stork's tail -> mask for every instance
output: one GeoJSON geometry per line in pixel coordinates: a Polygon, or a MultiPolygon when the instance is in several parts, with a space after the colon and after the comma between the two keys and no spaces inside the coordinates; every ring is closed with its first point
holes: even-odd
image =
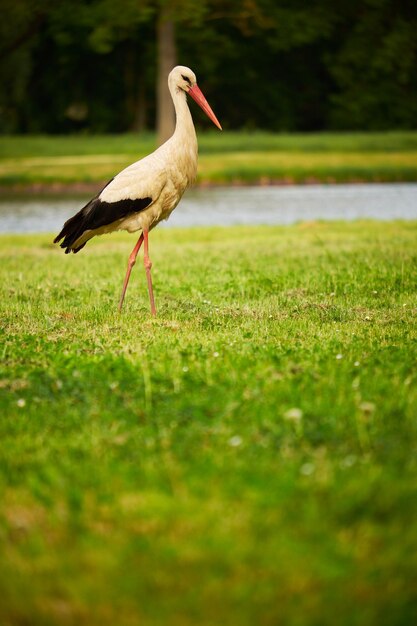
{"type": "Polygon", "coordinates": [[[54,244],[61,241],[60,246],[65,249],[65,253],[67,254],[71,252],[76,253],[84,247],[87,242],[86,240],[80,245],[79,241],[86,229],[88,217],[94,208],[92,205],[98,200],[94,198],[75,215],[66,221],[61,231],[54,240],[54,244]]]}
{"type": "MultiPolygon", "coordinates": [[[[143,198],[127,198],[123,197],[116,201],[110,202],[100,199],[102,191],[91,200],[75,215],[66,221],[61,231],[55,239],[53,243],[57,243],[61,241],[60,246],[65,249],[66,254],[72,252],[76,253],[84,247],[88,240],[96,235],[105,232],[110,232],[118,227],[123,219],[128,215],[142,211],[148,207],[152,202],[152,198],[147,196],[143,198]]],[[[109,181],[106,186],[110,184],[113,181],[109,181]]]]}
{"type": "Polygon", "coordinates": [[[102,191],[112,182],[114,178],[111,178],[96,196],[92,199],[78,212],[72,217],[65,222],[61,231],[54,240],[54,243],[58,243],[62,239],[64,240],[60,243],[60,247],[65,249],[65,253],[68,254],[71,252],[76,253],[84,247],[87,242],[91,237],[84,237],[84,241],[77,242],[86,230],[90,229],[89,221],[96,208],[100,204],[99,197],[102,191]]]}

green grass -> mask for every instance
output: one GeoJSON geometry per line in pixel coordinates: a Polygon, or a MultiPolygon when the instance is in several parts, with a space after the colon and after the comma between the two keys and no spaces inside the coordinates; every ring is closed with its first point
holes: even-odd
{"type": "MultiPolygon", "coordinates": [[[[200,154],[199,183],[222,183],[241,182],[250,183],[282,181],[301,182],[314,180],[326,182],[363,181],[417,181],[417,132],[361,133],[324,133],[288,135],[282,134],[231,132],[199,133],[200,154]]],[[[155,148],[155,139],[152,134],[136,135],[107,136],[0,136],[0,187],[61,183],[71,185],[78,183],[102,183],[133,161],[145,156],[155,148]]]]}
{"type": "Polygon", "coordinates": [[[0,387],[0,624],[169,626],[198,625],[263,626],[385,626],[414,624],[417,618],[417,447],[415,343],[416,335],[417,223],[360,222],[273,227],[161,230],[151,234],[151,251],[158,318],[150,318],[142,263],[135,266],[122,316],[114,311],[133,237],[114,235],[92,242],[81,254],[66,256],[44,236],[2,236],[0,255],[3,363],[0,387]]]}

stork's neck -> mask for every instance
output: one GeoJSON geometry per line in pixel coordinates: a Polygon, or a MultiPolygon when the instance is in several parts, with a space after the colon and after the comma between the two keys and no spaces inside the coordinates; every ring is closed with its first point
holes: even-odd
{"type": "Polygon", "coordinates": [[[173,137],[179,142],[183,142],[197,151],[197,141],[196,134],[190,110],[189,109],[186,97],[186,93],[181,89],[174,88],[170,89],[175,109],[176,117],[176,125],[173,137]]]}

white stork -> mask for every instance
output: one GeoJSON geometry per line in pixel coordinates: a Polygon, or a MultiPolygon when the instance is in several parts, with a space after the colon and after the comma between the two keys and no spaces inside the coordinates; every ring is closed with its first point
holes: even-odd
{"type": "Polygon", "coordinates": [[[129,232],[142,231],[138,241],[130,255],[119,304],[119,312],[122,307],[131,272],[139,250],[144,241],[144,265],[146,273],[152,315],[156,315],[151,276],[151,262],[149,256],[148,234],[160,221],[168,218],[180,200],[185,190],[195,179],[197,171],[198,150],[195,129],[187,103],[186,94],[190,95],[220,130],[221,126],[204,96],[198,86],[194,72],[187,67],[177,66],[169,73],[168,84],[176,112],[176,128],[171,138],[151,154],[127,167],[116,176],[85,206],[75,215],[66,222],[53,243],[61,242],[61,247],[65,249],[65,253],[78,253],[93,236],[124,229],[129,232]]]}

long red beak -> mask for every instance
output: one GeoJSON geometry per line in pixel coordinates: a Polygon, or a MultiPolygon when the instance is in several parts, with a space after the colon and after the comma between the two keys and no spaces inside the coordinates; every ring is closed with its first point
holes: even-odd
{"type": "Polygon", "coordinates": [[[194,85],[195,86],[188,90],[188,93],[194,100],[202,109],[215,125],[222,131],[222,128],[214,113],[211,108],[202,92],[198,86],[194,85]]]}

